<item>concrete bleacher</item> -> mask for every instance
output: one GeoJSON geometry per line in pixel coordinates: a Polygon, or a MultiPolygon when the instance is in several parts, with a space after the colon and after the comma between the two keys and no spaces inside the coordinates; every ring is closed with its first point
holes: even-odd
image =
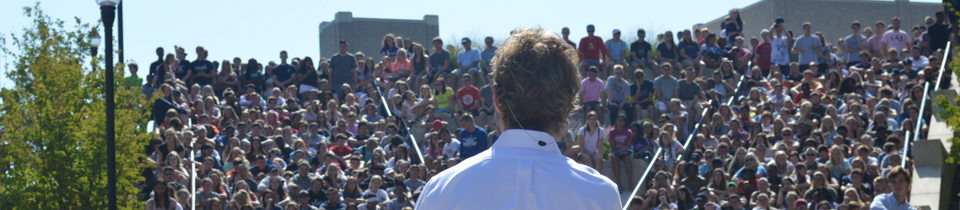
{"type": "Polygon", "coordinates": [[[957,195],[950,195],[953,184],[957,164],[951,164],[944,162],[950,151],[951,144],[950,140],[955,134],[947,125],[943,118],[936,116],[945,110],[936,106],[938,96],[945,96],[952,106],[959,106],[956,100],[960,86],[956,79],[948,79],[951,84],[950,88],[932,92],[931,94],[933,104],[929,104],[934,114],[929,123],[929,131],[925,140],[914,141],[911,148],[914,162],[912,172],[912,184],[909,202],[919,209],[947,209],[952,199],[957,195]]]}

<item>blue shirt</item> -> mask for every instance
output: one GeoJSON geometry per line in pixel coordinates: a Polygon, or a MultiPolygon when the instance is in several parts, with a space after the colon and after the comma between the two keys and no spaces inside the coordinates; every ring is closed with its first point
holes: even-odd
{"type": "Polygon", "coordinates": [[[902,203],[898,203],[892,192],[888,194],[881,194],[876,196],[870,206],[870,210],[916,210],[916,208],[907,202],[902,203]]]}
{"type": "Polygon", "coordinates": [[[483,128],[478,127],[471,133],[465,129],[460,132],[460,142],[461,140],[460,157],[462,159],[466,159],[475,155],[481,152],[487,148],[487,132],[483,128]]]}
{"type": "MultiPolygon", "coordinates": [[[[687,43],[683,42],[679,42],[677,46],[678,46],[678,49],[684,50],[684,54],[685,54],[692,59],[696,59],[698,54],[700,53],[700,48],[697,44],[696,42],[687,43]]],[[[680,60],[684,60],[682,59],[677,59],[680,60]]]]}
{"type": "Polygon", "coordinates": [[[628,46],[625,41],[621,40],[617,41],[615,41],[612,39],[608,39],[605,43],[608,49],[610,56],[617,60],[624,59],[623,56],[623,51],[625,51],[629,50],[628,46]]]}
{"type": "Polygon", "coordinates": [[[486,49],[481,52],[481,58],[483,63],[486,68],[490,68],[491,62],[492,62],[492,58],[496,55],[496,50],[499,49],[495,46],[494,46],[491,48],[486,49]]]}

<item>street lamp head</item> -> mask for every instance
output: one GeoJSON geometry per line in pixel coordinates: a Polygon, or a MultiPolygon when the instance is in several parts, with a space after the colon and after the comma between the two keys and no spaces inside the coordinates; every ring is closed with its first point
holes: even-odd
{"type": "Polygon", "coordinates": [[[96,33],[92,33],[87,37],[87,41],[89,42],[91,48],[98,48],[101,41],[101,37],[96,33]]]}
{"type": "Polygon", "coordinates": [[[120,2],[120,0],[96,0],[97,4],[102,7],[103,6],[117,6],[120,2]]]}

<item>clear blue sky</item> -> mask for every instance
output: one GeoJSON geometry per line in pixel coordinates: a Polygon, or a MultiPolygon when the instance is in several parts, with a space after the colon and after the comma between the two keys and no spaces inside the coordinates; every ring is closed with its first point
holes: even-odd
{"type": "MultiPolygon", "coordinates": [[[[414,1],[340,1],[282,0],[257,1],[245,0],[137,0],[124,3],[125,60],[147,66],[156,59],[154,48],[161,46],[171,53],[174,45],[187,46],[190,60],[196,59],[192,48],[203,44],[210,52],[209,60],[231,59],[235,57],[255,58],[261,61],[278,60],[279,50],[287,50],[292,57],[310,56],[319,59],[318,28],[320,22],[333,20],[337,11],[351,11],[355,17],[409,19],[421,20],[425,14],[439,15],[440,38],[493,36],[504,37],[515,27],[537,25],[556,31],[565,26],[572,28],[571,38],[585,36],[585,25],[596,24],[598,36],[609,37],[614,27],[626,31],[634,31],[641,27],[647,29],[647,33],[690,28],[693,24],[706,22],[726,14],[729,9],[745,7],[759,0],[690,0],[656,1],[652,0],[626,1],[596,0],[590,2],[566,0],[542,1],[517,1],[493,0],[458,3],[436,0],[414,1]],[[686,7],[683,13],[678,13],[678,6],[686,7]]],[[[94,0],[41,0],[41,8],[50,16],[71,22],[74,16],[91,23],[100,19],[100,11],[94,0]]],[[[0,32],[6,36],[17,35],[32,22],[23,15],[22,6],[33,6],[36,0],[0,0],[0,32]]],[[[0,87],[11,87],[10,80],[2,75],[0,87]]],[[[0,64],[9,62],[6,58],[0,57],[0,64]]],[[[146,69],[141,67],[140,76],[146,75],[146,69]]],[[[940,0],[911,0],[927,2],[940,0]]]]}

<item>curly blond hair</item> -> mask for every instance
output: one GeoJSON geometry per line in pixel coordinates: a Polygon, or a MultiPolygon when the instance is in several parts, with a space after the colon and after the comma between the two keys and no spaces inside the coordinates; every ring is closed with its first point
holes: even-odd
{"type": "Polygon", "coordinates": [[[575,62],[577,58],[576,51],[555,33],[539,27],[518,29],[508,38],[498,50],[497,55],[492,59],[493,75],[496,84],[495,95],[498,99],[501,121],[506,128],[522,128],[542,131],[552,134],[556,134],[567,128],[570,118],[577,107],[576,98],[579,91],[581,78],[575,62]]]}

